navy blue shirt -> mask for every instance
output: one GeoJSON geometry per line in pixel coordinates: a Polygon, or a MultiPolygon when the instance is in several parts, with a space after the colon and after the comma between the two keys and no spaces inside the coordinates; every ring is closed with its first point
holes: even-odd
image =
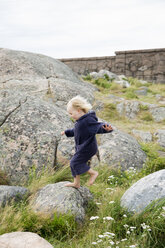
{"type": "Polygon", "coordinates": [[[102,126],[106,124],[102,122],[98,122],[98,119],[94,111],[90,111],[82,116],[77,120],[73,129],[66,129],[65,133],[67,137],[73,137],[74,135],[75,143],[75,150],[76,152],[73,157],[71,161],[71,167],[73,167],[77,166],[77,175],[81,174],[87,171],[90,167],[85,165],[90,158],[94,155],[95,155],[98,149],[95,135],[97,134],[101,134],[110,132],[113,130],[109,131],[106,131],[102,126]],[[82,171],[81,169],[81,165],[83,166],[82,171]]]}

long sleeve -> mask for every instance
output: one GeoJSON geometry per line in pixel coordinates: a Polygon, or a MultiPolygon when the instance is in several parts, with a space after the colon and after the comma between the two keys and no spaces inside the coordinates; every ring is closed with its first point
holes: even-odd
{"type": "Polygon", "coordinates": [[[113,130],[107,131],[103,128],[103,124],[104,125],[107,123],[99,122],[96,120],[92,118],[92,120],[91,118],[88,122],[88,129],[89,133],[94,135],[97,134],[108,133],[112,131],[113,130]]]}
{"type": "Polygon", "coordinates": [[[65,130],[65,135],[68,137],[73,137],[74,135],[74,127],[73,129],[69,129],[65,130]]]}

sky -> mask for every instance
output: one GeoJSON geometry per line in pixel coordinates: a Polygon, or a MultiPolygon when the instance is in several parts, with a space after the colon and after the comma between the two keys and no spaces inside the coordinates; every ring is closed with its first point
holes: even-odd
{"type": "Polygon", "coordinates": [[[111,56],[115,55],[115,51],[136,50],[142,49],[165,48],[165,0],[0,0],[0,48],[6,48],[15,50],[19,50],[38,53],[50,56],[54,58],[66,58],[111,56]]]}

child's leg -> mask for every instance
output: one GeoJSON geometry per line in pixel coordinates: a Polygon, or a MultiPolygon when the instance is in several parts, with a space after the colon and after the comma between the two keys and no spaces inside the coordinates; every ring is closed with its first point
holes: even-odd
{"type": "Polygon", "coordinates": [[[79,188],[80,186],[80,175],[76,175],[76,177],[74,177],[74,182],[73,183],[69,183],[64,186],[68,187],[72,187],[79,188]]]}
{"type": "Polygon", "coordinates": [[[88,184],[91,185],[93,184],[96,179],[98,175],[98,172],[93,170],[93,169],[90,168],[87,172],[90,174],[90,178],[88,184]]]}

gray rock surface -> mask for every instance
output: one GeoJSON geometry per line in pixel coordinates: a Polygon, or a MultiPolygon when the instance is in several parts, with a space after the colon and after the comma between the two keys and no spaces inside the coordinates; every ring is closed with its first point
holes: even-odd
{"type": "Polygon", "coordinates": [[[144,86],[142,87],[141,87],[137,90],[134,92],[138,95],[147,95],[148,89],[148,88],[144,86]]]}
{"type": "Polygon", "coordinates": [[[54,166],[56,159],[56,153],[61,131],[65,128],[69,128],[72,123],[66,111],[66,103],[74,96],[80,93],[91,102],[94,100],[93,92],[95,91],[95,87],[85,82],[80,81],[78,77],[69,67],[57,60],[43,55],[5,49],[0,49],[0,65],[1,69],[0,74],[0,162],[0,169],[6,172],[12,183],[20,183],[21,180],[27,180],[31,168],[35,166],[37,171],[42,170],[43,166],[54,166]]]}
{"type": "Polygon", "coordinates": [[[129,188],[124,194],[121,199],[121,206],[128,209],[129,212],[139,213],[143,211],[152,201],[160,199],[165,198],[165,169],[158,171],[146,176],[138,181],[129,188]]]}
{"type": "Polygon", "coordinates": [[[125,100],[127,101],[123,101],[116,105],[118,106],[116,108],[117,110],[120,115],[121,116],[125,116],[130,119],[131,119],[135,118],[137,114],[140,110],[140,103],[137,101],[133,101],[125,100]]]}
{"type": "Polygon", "coordinates": [[[80,187],[79,189],[76,189],[72,187],[65,187],[64,185],[69,182],[58,182],[60,183],[51,184],[47,185],[37,192],[31,204],[33,210],[37,212],[53,215],[54,212],[61,213],[70,213],[74,215],[77,222],[83,222],[85,215],[85,208],[87,207],[88,203],[89,200],[93,199],[92,195],[88,189],[84,187],[80,187]]]}
{"type": "Polygon", "coordinates": [[[158,131],[154,134],[157,138],[157,142],[158,142],[160,146],[165,147],[165,130],[156,130],[158,131]]]}
{"type": "Polygon", "coordinates": [[[116,108],[120,116],[124,116],[130,119],[134,119],[140,111],[140,105],[148,107],[148,110],[151,114],[155,122],[160,122],[164,120],[165,120],[165,107],[156,105],[157,104],[151,104],[146,102],[138,101],[128,100],[124,100],[117,104],[116,108]]]}
{"type": "Polygon", "coordinates": [[[155,107],[157,108],[152,108],[150,109],[150,113],[151,113],[153,117],[155,122],[160,122],[165,120],[165,107],[155,107]]]}
{"type": "Polygon", "coordinates": [[[53,246],[47,241],[41,237],[37,234],[29,232],[11,232],[13,233],[8,233],[1,235],[0,236],[0,247],[3,248],[53,248],[53,246]]]}
{"type": "Polygon", "coordinates": [[[124,80],[115,80],[115,84],[116,83],[120,85],[124,88],[129,88],[130,87],[130,83],[128,81],[124,80]]]}
{"type": "Polygon", "coordinates": [[[14,186],[0,185],[0,206],[5,206],[5,204],[10,202],[13,201],[20,201],[21,199],[25,199],[25,197],[27,197],[29,193],[29,190],[23,187],[18,186],[14,186]]]}
{"type": "Polygon", "coordinates": [[[148,142],[152,142],[152,134],[148,131],[149,132],[138,130],[133,129],[132,132],[132,133],[135,137],[140,138],[141,141],[147,143],[148,142]]]}
{"type": "Polygon", "coordinates": [[[100,70],[99,72],[92,72],[91,71],[90,76],[95,79],[102,78],[104,78],[105,74],[108,75],[109,78],[112,79],[119,79],[117,75],[107,70],[102,70],[104,69],[100,70]]]}
{"type": "MultiPolygon", "coordinates": [[[[99,149],[100,159],[102,163],[106,163],[108,165],[117,167],[121,167],[122,170],[125,170],[129,168],[129,167],[133,167],[137,169],[142,168],[142,167],[146,160],[146,155],[144,151],[142,151],[142,150],[136,139],[129,135],[114,128],[114,131],[110,133],[99,135],[98,134],[99,149]]],[[[95,156],[92,160],[91,165],[95,166],[99,164],[99,160],[95,156]]]]}

